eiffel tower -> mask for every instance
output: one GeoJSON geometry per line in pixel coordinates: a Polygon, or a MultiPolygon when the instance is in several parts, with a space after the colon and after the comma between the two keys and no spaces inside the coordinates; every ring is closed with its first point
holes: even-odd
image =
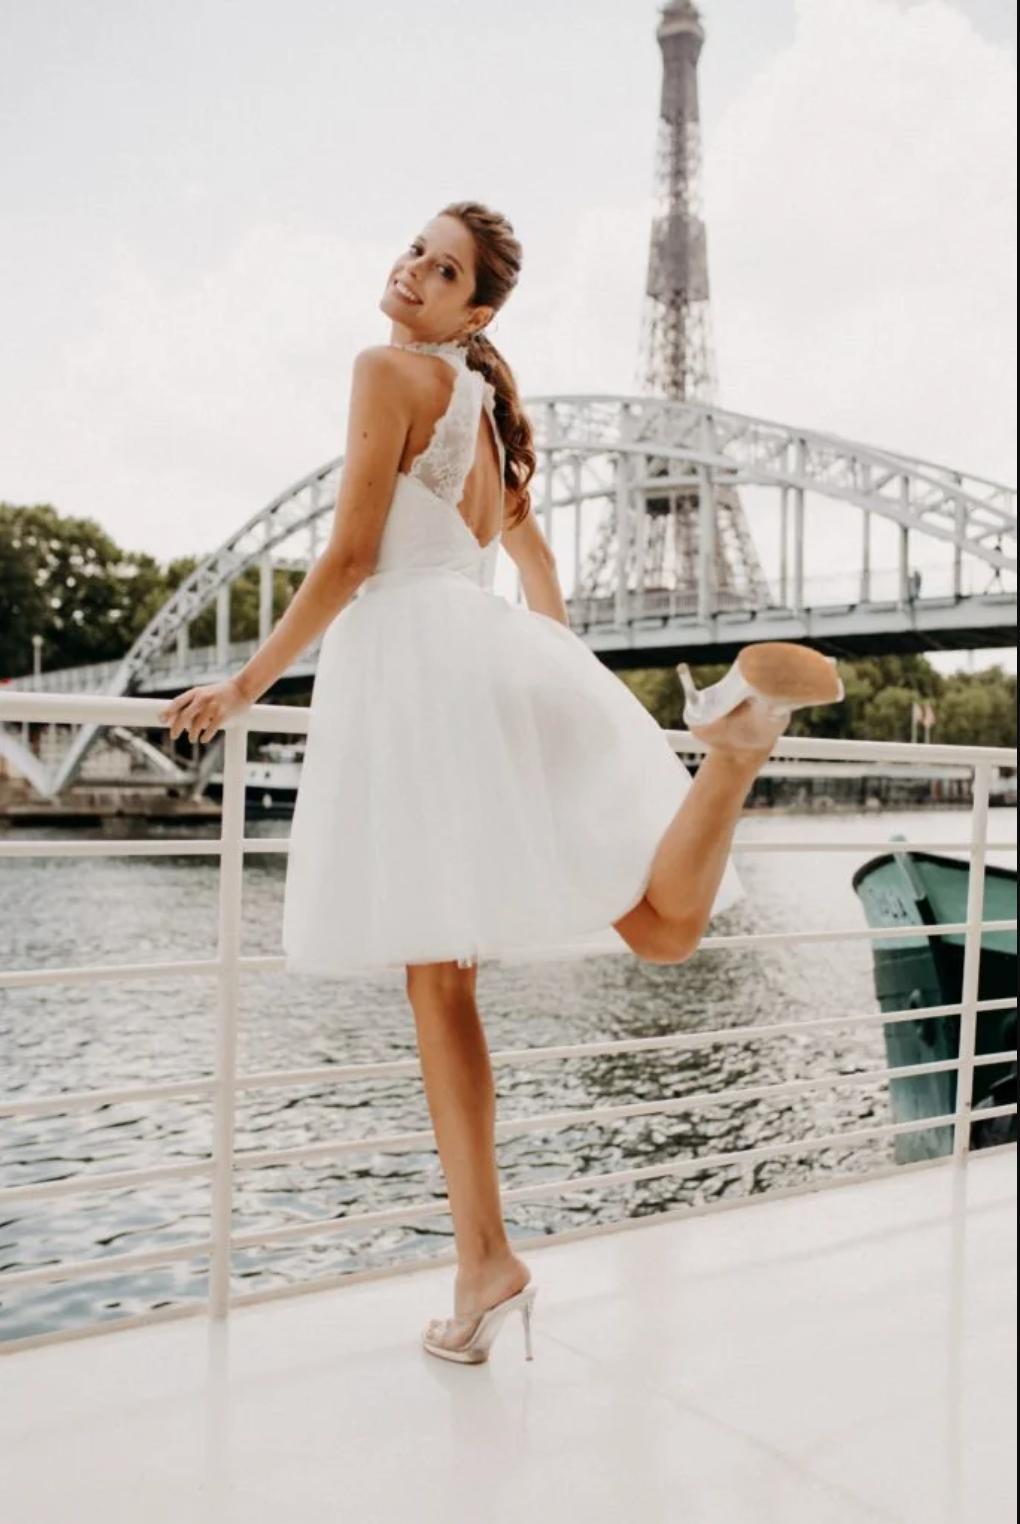
{"type": "MultiPolygon", "coordinates": [[[[661,11],[656,36],[664,58],[656,154],[654,207],[641,336],[640,386],[650,394],[671,400],[709,402],[715,399],[715,370],[710,317],[706,234],[701,201],[701,146],[697,64],[706,33],[693,0],[670,0],[661,11]]],[[[697,487],[675,489],[671,497],[656,497],[644,489],[642,504],[646,519],[642,534],[629,537],[642,543],[640,570],[630,566],[626,585],[635,591],[668,589],[696,598],[699,576],[699,501],[697,487]]],[[[714,483],[714,528],[710,558],[715,607],[771,603],[770,591],[736,489],[723,481],[714,483]]],[[[583,581],[590,587],[605,585],[607,569],[619,566],[615,514],[599,526],[583,581]]],[[[647,475],[666,474],[670,461],[646,461],[647,475]]]]}

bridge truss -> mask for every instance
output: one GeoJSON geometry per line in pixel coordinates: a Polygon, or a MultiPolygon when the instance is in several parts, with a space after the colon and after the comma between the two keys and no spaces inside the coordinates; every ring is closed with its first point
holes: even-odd
{"type": "MultiPolygon", "coordinates": [[[[749,640],[799,639],[840,655],[885,649],[913,650],[1015,644],[1016,509],[1014,489],[968,473],[837,436],[736,413],[703,401],[605,394],[540,396],[526,400],[539,460],[531,501],[557,557],[573,628],[614,667],[654,665],[685,655],[694,661],[723,659],[749,640]],[[716,541],[728,521],[717,506],[736,491],[757,489],[772,501],[747,513],[770,519],[777,540],[774,572],[734,586],[724,570],[739,560],[716,541]],[[841,586],[820,591],[808,573],[809,548],[820,545],[843,565],[841,586]],[[934,597],[915,583],[920,550],[938,552],[941,567],[934,597]],[[895,552],[891,572],[877,566],[875,544],[891,540],[895,552]],[[689,530],[692,495],[698,506],[693,548],[679,542],[689,530]]],[[[235,578],[257,564],[260,576],[260,642],[271,630],[274,565],[312,563],[324,542],[343,466],[342,455],[309,473],[258,510],[201,563],[150,621],[121,661],[72,673],[15,679],[7,688],[71,687],[112,695],[179,690],[195,682],[222,679],[244,662],[229,641],[230,587],[235,578]],[[216,608],[217,642],[213,653],[189,649],[188,627],[209,605],[216,608]]],[[[0,724],[0,750],[41,796],[56,797],[76,778],[99,727],[81,726],[58,761],[46,767],[13,727],[0,724]]]]}

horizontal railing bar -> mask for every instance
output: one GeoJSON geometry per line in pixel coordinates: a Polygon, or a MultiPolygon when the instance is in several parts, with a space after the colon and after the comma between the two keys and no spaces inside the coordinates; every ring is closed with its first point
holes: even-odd
{"type": "Polygon", "coordinates": [[[112,979],[148,979],[174,975],[196,976],[220,974],[222,964],[218,958],[209,959],[179,960],[132,964],[96,965],[79,965],[49,968],[0,971],[0,989],[34,987],[48,983],[82,985],[112,979]]]}
{"type": "MultiPolygon", "coordinates": [[[[1014,770],[1018,764],[1016,748],[981,746],[974,747],[929,743],[892,742],[804,737],[781,735],[773,745],[769,756],[806,760],[829,759],[852,761],[864,760],[959,764],[967,766],[998,766],[1014,770]]],[[[663,733],[676,751],[707,752],[709,746],[689,732],[663,727],[663,733]]]]}
{"type": "MultiPolygon", "coordinates": [[[[735,934],[704,937],[698,945],[698,951],[748,947],[758,945],[777,945],[794,942],[807,942],[896,939],[908,936],[920,938],[967,933],[967,922],[878,928],[839,928],[828,930],[735,934]]],[[[240,968],[265,973],[287,971],[286,955],[243,955],[237,960],[240,968]]],[[[1018,923],[1014,920],[990,920],[979,922],[983,931],[1015,931],[1018,923]]],[[[565,955],[571,950],[571,944],[563,945],[565,955]]]]}
{"type": "MultiPolygon", "coordinates": [[[[783,1035],[800,1035],[844,1025],[891,1025],[901,1022],[943,1018],[960,1014],[961,1002],[884,1012],[851,1013],[810,1019],[636,1038],[597,1040],[583,1043],[491,1051],[492,1065],[523,1066],[538,1062],[579,1057],[625,1055],[630,1053],[678,1050],[694,1051],[718,1044],[758,1040],[783,1035]]],[[[137,1085],[56,1094],[0,1104],[0,1119],[44,1114],[145,1099],[168,1099],[207,1096],[216,1088],[212,1078],[155,1085],[137,1085]]],[[[288,1070],[252,1071],[234,1079],[235,1091],[250,1091],[314,1084],[359,1081],[368,1078],[421,1077],[418,1057],[343,1065],[324,1065],[288,1070]]],[[[1000,997],[976,1002],[977,1012],[1013,1009],[1018,1001],[1000,997]]]]}
{"type": "Polygon", "coordinates": [[[57,1181],[36,1182],[18,1186],[0,1188],[0,1207],[15,1206],[26,1201],[46,1200],[78,1194],[87,1194],[93,1191],[106,1191],[156,1182],[165,1182],[211,1175],[214,1167],[211,1159],[176,1165],[156,1166],[106,1173],[89,1173],[57,1181]]]}
{"type": "MultiPolygon", "coordinates": [[[[534,1200],[566,1191],[664,1176],[689,1174],[731,1164],[743,1167],[758,1160],[823,1147],[832,1147],[885,1135],[922,1131],[955,1124],[955,1112],[943,1116],[879,1125],[812,1139],[774,1142],[754,1148],[600,1174],[564,1178],[500,1191],[502,1201],[534,1200]]],[[[439,1201],[356,1214],[339,1218],[324,1218],[262,1230],[231,1236],[231,1250],[263,1244],[282,1243],[343,1231],[348,1228],[398,1224],[450,1213],[448,1198],[439,1201]]],[[[1017,1106],[982,1110],[981,1119],[1016,1112],[1017,1106]]]]}
{"type": "MultiPolygon", "coordinates": [[[[82,858],[137,857],[220,856],[223,847],[220,839],[159,838],[155,839],[99,841],[45,840],[13,841],[0,839],[0,858],[29,859],[40,857],[82,858]]],[[[971,853],[970,842],[876,840],[813,842],[783,840],[771,842],[741,840],[738,836],[733,843],[733,851],[759,853],[870,852],[895,852],[914,851],[971,853]]],[[[288,835],[272,838],[242,838],[241,847],[246,854],[258,853],[287,855],[290,843],[288,835]]],[[[1013,852],[1017,851],[1017,841],[993,840],[986,843],[986,850],[1013,852]]]]}
{"type": "MultiPolygon", "coordinates": [[[[843,928],[800,931],[736,934],[704,937],[698,945],[699,952],[793,943],[920,938],[967,933],[967,922],[876,928],[843,928]]],[[[49,982],[83,984],[111,978],[147,978],[177,973],[212,974],[221,971],[218,959],[127,965],[78,966],[35,970],[0,971],[0,989],[35,986],[49,982]]],[[[288,969],[286,954],[239,956],[233,963],[240,970],[269,973],[288,969]]],[[[1017,930],[1017,920],[986,920],[979,923],[982,930],[994,932],[1017,930]]],[[[564,954],[569,956],[570,944],[564,943],[564,954]]]]}
{"type": "MultiPolygon", "coordinates": [[[[891,1079],[905,1080],[920,1075],[958,1069],[959,1058],[930,1061],[915,1065],[781,1082],[762,1086],[731,1086],[719,1091],[692,1092],[684,1097],[633,1103],[612,1107],[573,1109],[498,1122],[495,1129],[497,1139],[584,1123],[600,1125],[645,1115],[672,1114],[729,1100],[743,1102],[787,1095],[800,1095],[829,1086],[878,1083],[891,1079]]],[[[287,1149],[238,1151],[233,1156],[233,1168],[257,1168],[315,1161],[358,1153],[436,1151],[434,1131],[420,1131],[328,1140],[287,1149]]],[[[70,1179],[0,1189],[0,1207],[54,1198],[212,1174],[213,1161],[80,1176],[70,1179]]],[[[974,1057],[974,1067],[1005,1062],[1017,1057],[1015,1049],[974,1057]]]]}
{"type": "MultiPolygon", "coordinates": [[[[698,945],[698,951],[719,950],[729,947],[733,948],[783,944],[793,942],[811,943],[828,941],[885,940],[928,938],[943,935],[963,935],[969,930],[966,922],[929,925],[911,925],[877,928],[849,928],[811,931],[741,934],[703,938],[698,945]]],[[[995,932],[1017,930],[1017,919],[1004,920],[986,920],[979,923],[982,930],[995,932]]]]}
{"type": "Polygon", "coordinates": [[[125,1253],[77,1261],[68,1261],[58,1266],[40,1266],[25,1270],[0,1272],[0,1295],[12,1288],[62,1281],[78,1282],[140,1269],[187,1261],[211,1252],[212,1239],[189,1241],[172,1247],[125,1253]]]}
{"type": "MultiPolygon", "coordinates": [[[[886,1124],[815,1138],[771,1143],[755,1148],[621,1171],[561,1179],[501,1191],[502,1201],[531,1200],[592,1186],[664,1176],[694,1173],[732,1163],[742,1167],[761,1159],[882,1136],[922,1131],[956,1122],[954,1112],[943,1116],[886,1124]]],[[[212,1239],[195,1241],[169,1249],[144,1251],[12,1272],[0,1272],[0,1293],[12,1287],[60,1281],[80,1281],[188,1259],[211,1253],[212,1239]]],[[[230,1236],[231,1250],[335,1233],[354,1226],[391,1225],[449,1213],[449,1201],[444,1196],[441,1200],[295,1224],[230,1236]]],[[[977,1120],[987,1120],[1018,1111],[1015,1104],[982,1110],[977,1120]]]]}
{"type": "MultiPolygon", "coordinates": [[[[670,1115],[729,1102],[736,1104],[791,1095],[805,1095],[821,1089],[876,1084],[958,1069],[960,1060],[955,1058],[846,1074],[840,1073],[755,1086],[729,1086],[717,1091],[693,1091],[682,1097],[635,1102],[609,1107],[573,1108],[496,1122],[495,1135],[498,1141],[524,1134],[585,1124],[604,1125],[641,1116],[670,1115]]],[[[330,1159],[356,1153],[436,1151],[434,1131],[426,1129],[401,1133],[328,1140],[282,1149],[238,1151],[234,1156],[235,1168],[258,1168],[330,1159]]],[[[1000,1063],[1016,1057],[1015,1049],[974,1058],[974,1065],[1000,1063]]]]}
{"type": "MultiPolygon", "coordinates": [[[[767,841],[748,841],[735,838],[731,847],[735,852],[772,853],[855,852],[887,852],[897,854],[913,851],[936,852],[956,852],[969,856],[971,852],[971,844],[967,842],[940,841],[860,840],[831,841],[812,843],[793,840],[767,841]]],[[[1017,849],[1017,841],[990,841],[985,844],[986,849],[1014,853],[1017,849]]]]}
{"type": "Polygon", "coordinates": [[[128,1085],[110,1088],[61,1093],[10,1102],[0,1103],[0,1119],[34,1116],[104,1106],[126,1101],[146,1100],[187,1099],[214,1094],[216,1080],[209,1078],[150,1085],[128,1085]]]}
{"type": "MultiPolygon", "coordinates": [[[[0,692],[0,721],[40,721],[53,723],[140,726],[157,730],[169,723],[160,718],[166,704],[163,698],[25,691],[0,692]]],[[[770,755],[796,758],[958,763],[967,766],[997,766],[1017,768],[1016,748],[814,738],[783,735],[774,743],[770,755]]],[[[306,706],[256,703],[226,721],[223,730],[239,729],[254,733],[307,734],[311,709],[306,706]]],[[[686,730],[661,728],[674,750],[701,753],[709,747],[686,730]]]]}
{"type": "MultiPolygon", "coordinates": [[[[17,858],[54,857],[67,858],[151,857],[204,856],[219,857],[223,848],[220,839],[162,838],[156,838],[73,841],[65,839],[35,839],[24,841],[0,840],[0,857],[17,858]]],[[[212,823],[218,824],[218,818],[212,817],[212,823]]],[[[287,837],[279,838],[286,845],[287,837]]]]}

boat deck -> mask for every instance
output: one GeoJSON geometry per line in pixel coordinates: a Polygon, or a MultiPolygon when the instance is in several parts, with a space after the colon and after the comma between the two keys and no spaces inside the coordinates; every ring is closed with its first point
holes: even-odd
{"type": "Polygon", "coordinates": [[[519,1316],[500,1331],[487,1366],[459,1366],[430,1357],[416,1343],[420,1324],[450,1309],[452,1266],[444,1266],[238,1308],[226,1325],[198,1316],[15,1352],[0,1367],[0,1436],[3,1512],[15,1524],[270,1524],[389,1524],[515,1524],[576,1519],[644,1524],[856,1524],[864,1520],[940,1524],[1015,1517],[1016,1153],[1008,1149],[973,1156],[964,1171],[944,1162],[878,1179],[600,1234],[527,1252],[537,1287],[533,1362],[525,1362],[519,1316]]]}

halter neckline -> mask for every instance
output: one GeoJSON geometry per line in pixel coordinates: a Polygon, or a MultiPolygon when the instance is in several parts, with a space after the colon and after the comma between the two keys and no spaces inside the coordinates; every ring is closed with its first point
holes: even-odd
{"type": "Polygon", "coordinates": [[[417,341],[395,342],[394,347],[405,349],[421,353],[436,354],[459,360],[466,365],[467,361],[466,352],[466,346],[454,340],[445,341],[417,341]]]}

